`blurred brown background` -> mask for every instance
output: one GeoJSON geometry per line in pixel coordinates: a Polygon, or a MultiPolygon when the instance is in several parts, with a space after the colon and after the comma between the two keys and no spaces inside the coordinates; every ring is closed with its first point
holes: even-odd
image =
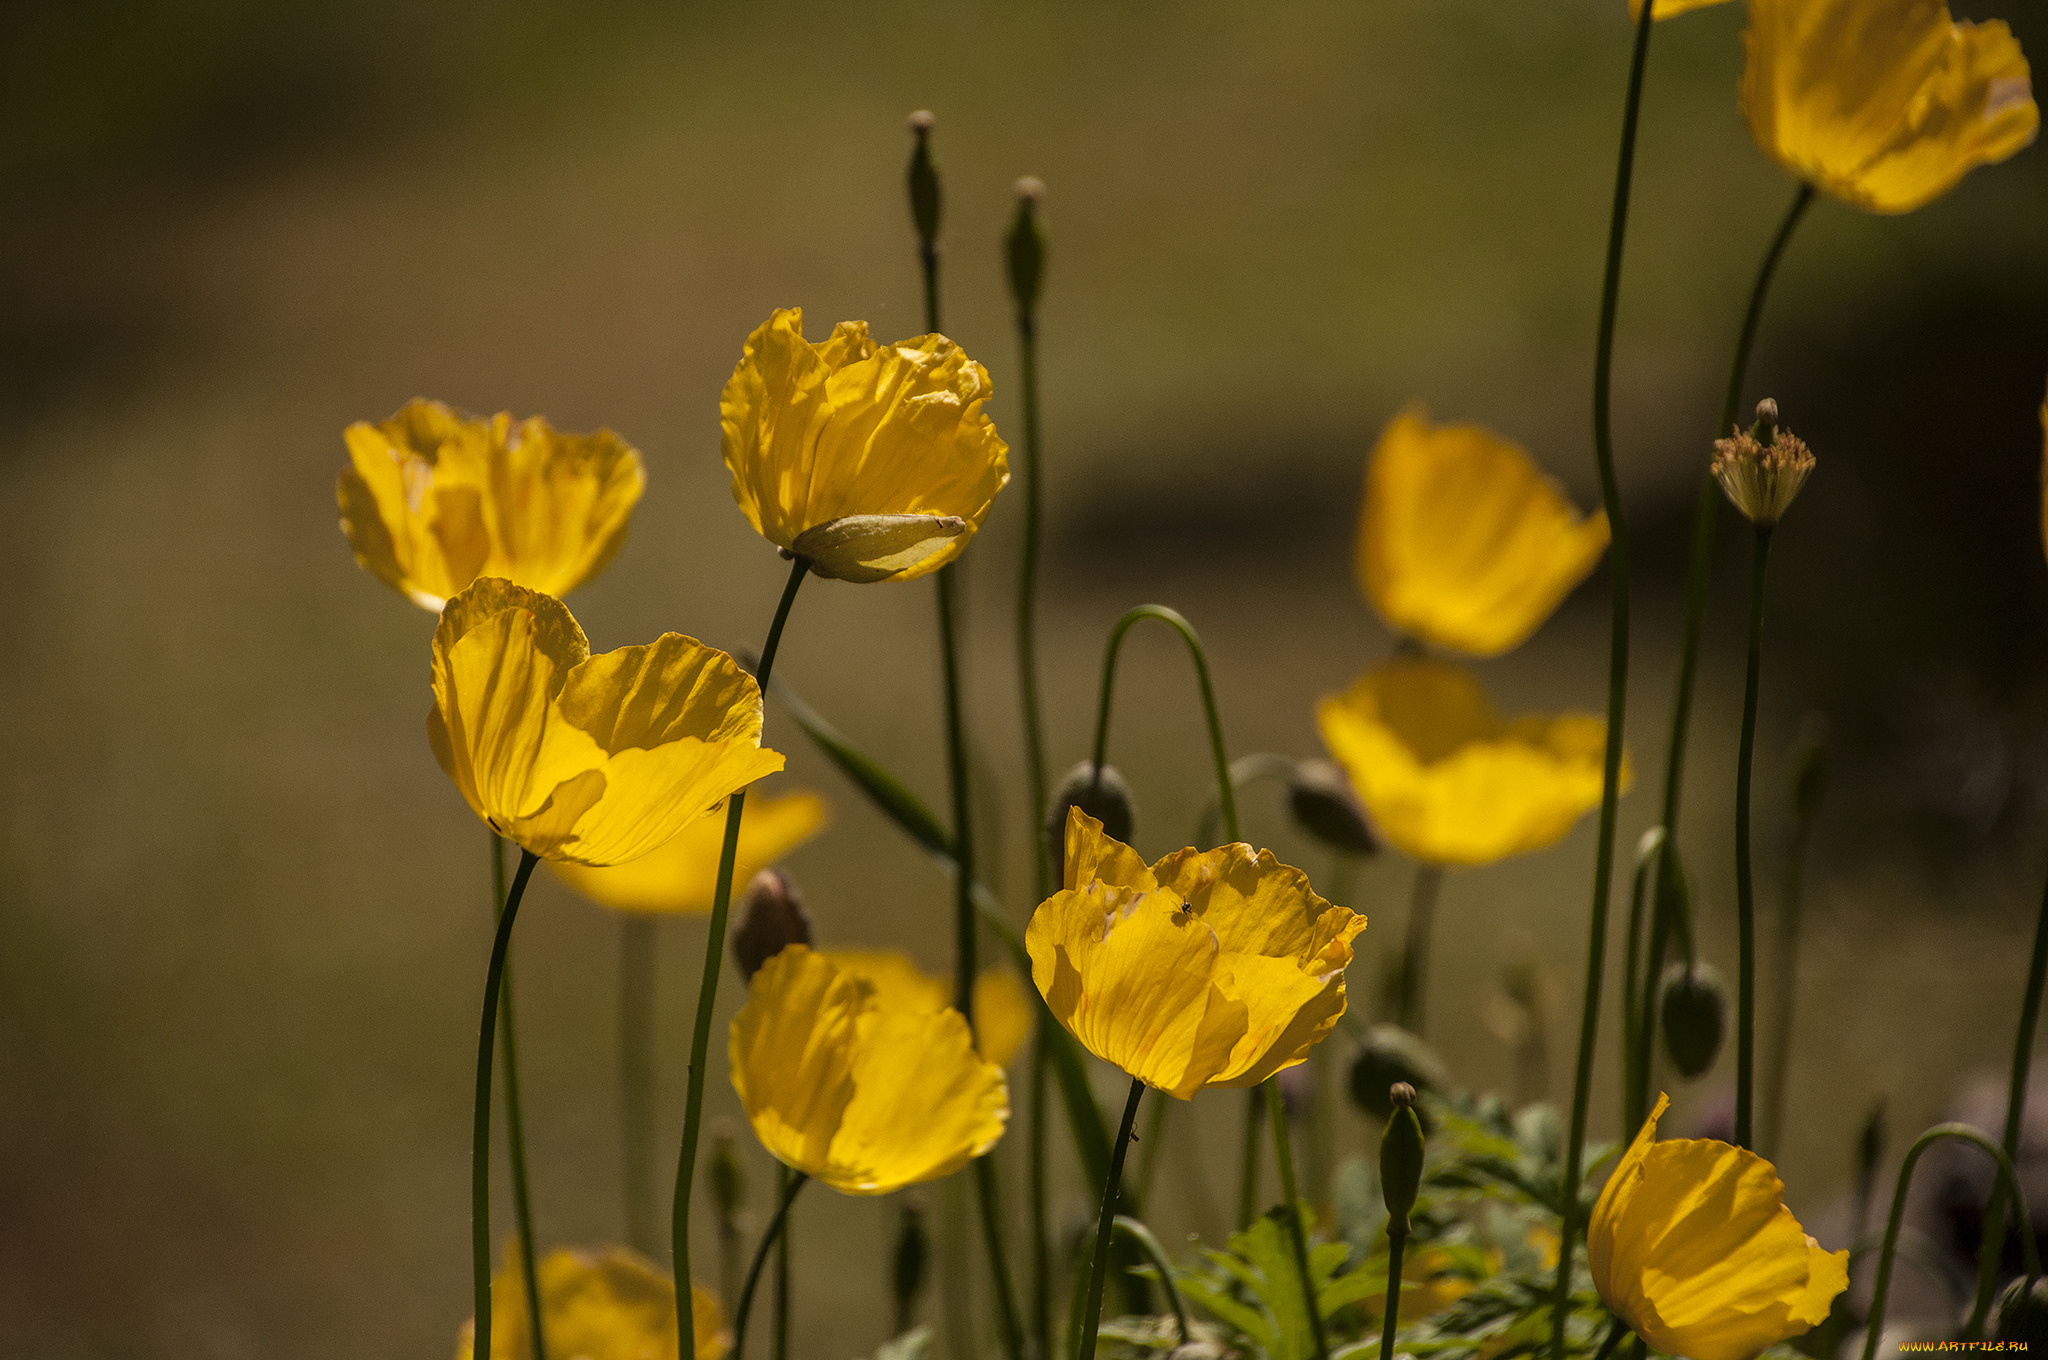
{"type": "MultiPolygon", "coordinates": [[[[1388,650],[1348,567],[1361,464],[1380,425],[1407,401],[1514,435],[1590,506],[1590,348],[1629,33],[1619,0],[1120,4],[671,6],[628,0],[439,3],[79,0],[0,13],[0,587],[11,624],[0,735],[0,1354],[44,1358],[445,1356],[468,1309],[466,1118],[489,913],[484,837],[422,740],[430,618],[356,569],[334,523],[341,429],[420,396],[620,432],[645,453],[650,485],[623,553],[570,603],[600,649],[679,629],[726,647],[758,647],[783,571],[728,498],[715,403],[745,336],[774,306],[802,304],[815,333],[862,316],[886,339],[922,329],[902,185],[907,111],[932,107],[947,198],[946,325],[995,375],[994,417],[1015,440],[1015,352],[996,250],[1018,174],[1043,176],[1052,253],[1042,333],[1050,534],[1042,655],[1055,769],[1083,755],[1103,629],[1135,602],[1175,604],[1208,640],[1234,751],[1315,752],[1312,702],[1388,650]]],[[[1785,1177],[1802,1214],[1841,1192],[1855,1126],[1880,1092],[1901,1134],[1932,1118],[1961,1072],[2004,1061],[2043,860],[2048,724],[2037,413],[2048,372],[2048,162],[2038,146],[1909,218],[1874,219],[1822,200],[1788,254],[1746,395],[1773,394],[1822,461],[1775,554],[1758,779],[1764,905],[1778,900],[1786,751],[1804,712],[1832,715],[1837,773],[1815,850],[1785,1177]]],[[[1639,575],[1624,850],[1653,816],[1690,507],[1745,290],[1792,183],[1752,147],[1736,108],[1739,6],[1660,25],[1654,45],[1617,361],[1617,439],[1639,575]]],[[[539,1220],[550,1245],[618,1238],[614,921],[542,879],[521,922],[519,1005],[539,1220]]],[[[1590,822],[1551,852],[1449,879],[1432,990],[1433,1036],[1471,1085],[1506,1087],[1513,1063],[1481,1018],[1505,963],[1534,956],[1559,997],[1552,1073],[1566,1072],[1592,853],[1590,822]]],[[[943,807],[931,589],[813,583],[798,600],[779,675],[943,807]]],[[[905,947],[942,969],[947,886],[770,707],[768,741],[837,807],[835,827],[791,862],[830,941],[905,947]]],[[[1140,847],[1157,855],[1190,839],[1209,773],[1179,644],[1140,633],[1129,651],[1112,752],[1138,790],[1140,847]]],[[[1726,523],[1685,825],[1707,952],[1732,974],[1729,792],[1739,691],[1739,538],[1726,523]]],[[[1008,497],[968,559],[976,728],[1002,783],[995,878],[1019,921],[1029,906],[1009,617],[1021,501],[1008,497]]],[[[846,1360],[884,1337],[883,1206],[814,1192],[799,1212],[797,1353],[846,1360]]],[[[1600,707],[1606,594],[1596,578],[1531,644],[1482,670],[1503,708],[1600,707]]],[[[1170,1136],[1155,1217],[1167,1241],[1220,1237],[1238,1103],[1204,1098],[1170,1136]]],[[[660,1146],[675,1146],[699,921],[663,928],[660,1146]]],[[[1363,1013],[1404,914],[1410,869],[1388,857],[1361,875],[1354,903],[1374,919],[1353,984],[1363,1013]]],[[[1324,876],[1269,791],[1247,798],[1246,835],[1324,876]]],[[[2037,62],[2048,49],[2040,8],[1970,4],[1965,16],[2005,15],[2037,62]]],[[[1609,1025],[1593,1127],[1617,1134],[1609,1025]]],[[[1680,1113],[1727,1089],[1727,1058],[1680,1113]]],[[[1069,1182],[1058,1209],[1077,1221],[1092,1204],[1069,1182]]]]}

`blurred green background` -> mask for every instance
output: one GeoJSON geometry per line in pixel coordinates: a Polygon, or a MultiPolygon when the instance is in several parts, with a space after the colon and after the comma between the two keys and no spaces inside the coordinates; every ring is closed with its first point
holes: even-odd
{"type": "MultiPolygon", "coordinates": [[[[815,333],[858,316],[888,339],[923,329],[902,181],[908,111],[932,107],[946,194],[946,326],[995,376],[994,418],[1015,440],[1015,350],[997,252],[1019,174],[1043,177],[1052,255],[1042,325],[1050,541],[1041,650],[1055,769],[1084,755],[1103,630],[1132,603],[1176,605],[1207,638],[1234,751],[1316,752],[1312,704],[1390,648],[1349,572],[1361,462],[1380,426],[1406,402],[1517,437],[1587,505],[1596,502],[1587,387],[1628,34],[1620,0],[926,5],[717,5],[79,0],[0,13],[0,585],[11,625],[0,736],[0,1353],[44,1358],[445,1356],[468,1309],[467,1116],[490,909],[484,836],[423,741],[430,618],[356,569],[334,523],[342,428],[419,396],[619,432],[644,452],[650,483],[623,553],[570,603],[600,649],[679,629],[728,648],[757,647],[784,573],[729,501],[715,403],[747,333],[776,306],[803,305],[815,333]]],[[[2048,815],[2048,581],[2038,520],[2048,316],[2048,162],[2038,146],[1909,218],[1872,219],[1823,199],[1788,254],[1746,396],[1774,395],[1821,463],[1775,554],[1757,784],[1764,905],[1778,901],[1787,750],[1805,712],[1831,715],[1836,769],[1812,868],[1785,1178],[1803,1217],[1843,1191],[1855,1127],[1880,1093],[1901,1133],[1932,1119],[1963,1072],[2005,1061],[2048,815]]],[[[1653,816],[1689,514],[1745,289],[1793,184],[1752,147],[1737,110],[1739,6],[1659,26],[1653,51],[1616,367],[1617,438],[1638,576],[1625,850],[1653,816]]],[[[543,877],[521,919],[519,1014],[539,1222],[549,1245],[618,1238],[614,921],[543,877]]],[[[1567,1072],[1592,854],[1590,822],[1552,851],[1448,880],[1431,991],[1432,1033],[1465,1083],[1507,1089],[1515,1066],[1486,1019],[1504,965],[1533,959],[1550,983],[1553,1079],[1567,1072]]],[[[798,600],[778,674],[943,807],[931,589],[813,583],[798,600]]],[[[831,943],[902,946],[945,968],[948,885],[842,783],[771,704],[767,740],[836,805],[834,827],[790,863],[831,943]]],[[[1186,843],[1209,787],[1193,687],[1175,640],[1139,633],[1130,647],[1111,751],[1140,797],[1139,846],[1154,855],[1186,843]]],[[[1725,523],[1685,822],[1707,955],[1733,972],[1730,796],[1739,692],[1739,536],[1725,523]]],[[[1001,784],[993,876],[1019,921],[1030,906],[1009,619],[1021,500],[1007,497],[969,557],[974,725],[1001,784]]],[[[866,1355],[884,1335],[883,1205],[815,1193],[799,1211],[797,1354],[866,1355]]],[[[1482,672],[1505,709],[1601,706],[1606,596],[1597,576],[1535,640],[1482,672]]],[[[1168,1243],[1223,1231],[1239,1103],[1206,1097],[1170,1132],[1154,1219],[1168,1243]]],[[[660,1146],[674,1148],[700,921],[662,928],[660,1146]]],[[[1411,868],[1389,855],[1360,875],[1353,904],[1373,918],[1352,984],[1362,1014],[1401,929],[1411,868]]],[[[1325,877],[1269,790],[1246,800],[1246,835],[1325,877]]],[[[1610,1024],[1593,1111],[1596,1136],[1618,1134],[1610,1024]]],[[[1678,1099],[1682,1125],[1727,1092],[1728,1060],[1678,1099]]],[[[2048,14],[2004,11],[2036,60],[2048,49],[2048,14]]],[[[1059,1215],[1078,1223],[1094,1206],[1064,1163],[1059,1215]]],[[[710,1084],[720,1113],[736,1111],[719,1057],[710,1084]]]]}

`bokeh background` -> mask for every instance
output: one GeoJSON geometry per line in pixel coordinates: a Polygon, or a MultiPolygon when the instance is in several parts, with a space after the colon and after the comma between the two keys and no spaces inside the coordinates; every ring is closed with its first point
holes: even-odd
{"type": "MultiPolygon", "coordinates": [[[[923,329],[902,182],[910,109],[938,111],[948,330],[994,372],[996,421],[1015,435],[1015,349],[997,252],[1019,174],[1043,176],[1052,254],[1042,324],[1050,546],[1041,649],[1054,766],[1083,755],[1103,630],[1132,603],[1176,605],[1208,640],[1233,751],[1317,752],[1312,703],[1390,649],[1348,566],[1362,461],[1379,427],[1405,403],[1490,424],[1529,445],[1584,506],[1597,501],[1588,431],[1593,320],[1629,33],[1619,0],[990,5],[336,0],[79,0],[0,12],[0,591],[12,639],[0,653],[0,1352],[32,1358],[445,1356],[468,1309],[466,1119],[489,911],[484,836],[422,739],[431,618],[357,570],[335,526],[341,428],[421,396],[620,432],[645,454],[650,483],[624,552],[570,603],[600,649],[679,629],[726,647],[757,647],[784,572],[729,501],[715,403],[746,334],[776,306],[802,304],[815,330],[858,316],[889,338],[923,329]]],[[[1933,1119],[1966,1073],[2004,1061],[2043,864],[2048,708],[2038,412],[2048,371],[2048,161],[2038,146],[1909,218],[1873,219],[1823,199],[1792,246],[1768,311],[1747,396],[1775,395],[1821,463],[1775,554],[1757,777],[1763,902],[1774,908],[1783,867],[1786,753],[1809,711],[1830,716],[1836,777],[1814,848],[1784,1177],[1803,1217],[1844,1192],[1854,1131],[1878,1095],[1900,1134],[1933,1119]]],[[[1752,147],[1735,106],[1741,12],[1728,5],[1657,29],[1616,363],[1617,441],[1638,577],[1625,850],[1653,815],[1689,515],[1746,286],[1793,184],[1752,147]]],[[[618,1238],[614,920],[543,877],[522,917],[518,975],[523,1069],[541,1234],[551,1245],[618,1238]]],[[[1431,991],[1432,1034],[1466,1084],[1510,1089],[1516,1066],[1490,1017],[1504,967],[1533,961],[1553,993],[1553,1082],[1567,1071],[1593,846],[1590,821],[1554,850],[1448,880],[1431,991]]],[[[798,601],[778,675],[943,806],[930,587],[811,585],[798,601]]],[[[836,808],[834,827],[791,862],[829,941],[904,948],[944,969],[948,885],[844,785],[771,704],[768,739],[836,808]]],[[[1209,786],[1193,686],[1174,639],[1140,633],[1130,646],[1111,752],[1138,791],[1140,847],[1156,855],[1188,841],[1209,786]]],[[[1730,796],[1739,693],[1741,541],[1725,522],[1685,818],[1705,952],[1733,973],[1730,796]]],[[[969,557],[974,727],[997,785],[993,877],[1019,921],[1030,906],[1009,619],[1021,501],[1007,498],[969,557]]],[[[886,1205],[816,1193],[799,1211],[797,1353],[842,1360],[884,1338],[886,1205]]],[[[1533,642],[1482,670],[1503,708],[1600,707],[1606,596],[1597,576],[1533,642]]],[[[1168,1241],[1221,1240],[1239,1104],[1207,1098],[1169,1131],[1154,1218],[1168,1241]]],[[[660,1146],[674,1148],[700,921],[662,928],[660,1146]]],[[[1390,855],[1359,875],[1352,903],[1373,919],[1353,985],[1363,1015],[1402,923],[1411,868],[1390,855]]],[[[1247,836],[1324,876],[1269,789],[1246,799],[1247,836]]],[[[2008,18],[2035,60],[2048,52],[2048,13],[1970,0],[1959,15],[2008,18]]],[[[1613,1026],[1602,1049],[1593,1129],[1617,1135],[1613,1026]]],[[[1728,1061],[1678,1100],[1681,1126],[1726,1094],[1728,1061]]],[[[1093,1207],[1066,1167],[1058,1212],[1076,1223],[1093,1207]]],[[[1366,1150],[1369,1125],[1347,1115],[1341,1150],[1366,1150]]],[[[743,1132],[759,1202],[769,1168],[743,1132]]],[[[734,1112],[720,1057],[709,1089],[734,1112]]]]}

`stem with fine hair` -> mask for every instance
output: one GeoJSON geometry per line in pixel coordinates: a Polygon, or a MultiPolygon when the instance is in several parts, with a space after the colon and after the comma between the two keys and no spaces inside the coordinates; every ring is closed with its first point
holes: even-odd
{"type": "Polygon", "coordinates": [[[1744,1148],[1754,1148],[1754,1024],[1755,988],[1754,891],[1751,845],[1751,790],[1755,726],[1759,689],[1764,591],[1772,527],[1760,523],[1755,527],[1744,704],[1738,755],[1735,826],[1738,903],[1738,951],[1737,1064],[1734,1145],[1744,1148]]]}
{"type": "Polygon", "coordinates": [[[1141,1098],[1145,1090],[1144,1082],[1133,1078],[1118,1135],[1113,1146],[1109,1172],[1104,1188],[1098,1231],[1095,1242],[1076,1360],[1093,1360],[1100,1323],[1107,1264],[1123,1165],[1141,1098]]]}
{"type": "MultiPolygon", "coordinates": [[[[523,1124],[523,1103],[519,1089],[513,981],[508,953],[503,981],[500,1014],[504,1059],[507,1150],[513,1184],[514,1213],[519,1237],[519,1263],[529,1312],[534,1320],[534,1348],[536,1360],[547,1360],[536,1263],[538,1246],[534,1228],[523,1124]]],[[[493,829],[490,836],[494,911],[502,916],[506,899],[504,841],[493,829]]]]}
{"type": "Polygon", "coordinates": [[[1305,1228],[1300,1211],[1300,1202],[1293,1161],[1290,1132],[1287,1126],[1283,1099],[1276,1078],[1268,1078],[1263,1084],[1272,1126],[1285,1213],[1293,1253],[1318,1360],[1329,1360],[1329,1348],[1310,1265],[1305,1228]]]}
{"type": "MultiPolygon", "coordinates": [[[[688,1067],[685,1121],[672,1203],[671,1244],[678,1311],[679,1354],[695,1355],[693,1310],[683,1305],[691,1296],[689,1221],[692,1188],[701,1131],[710,1033],[720,975],[745,796],[744,788],[729,797],[712,910],[708,930],[688,1067]]],[[[755,678],[764,697],[791,607],[811,563],[800,554],[794,558],[765,641],[755,678]]]]}
{"type": "Polygon", "coordinates": [[[627,1241],[635,1250],[651,1257],[656,1248],[651,1163],[653,1143],[653,1050],[656,920],[636,913],[621,913],[620,935],[619,1037],[622,1152],[627,1241]]]}
{"type": "Polygon", "coordinates": [[[2028,1288],[2041,1275],[2040,1261],[2023,1194],[2018,1183],[2010,1156],[1979,1130],[1970,1125],[1952,1122],[1935,1126],[1920,1136],[1907,1152],[1901,1166],[1881,1250],[1867,1319],[1863,1360],[1874,1360],[1883,1327],[1888,1288],[1912,1173],[1923,1151],[1941,1138],[1954,1138],[1974,1143],[1994,1159],[1998,1178],[1993,1194],[2009,1193],[2018,1209],[2028,1288]]]}
{"type": "Polygon", "coordinates": [[[1149,618],[1161,621],[1176,630],[1184,640],[1196,671],[1214,763],[1218,799],[1227,836],[1233,843],[1241,838],[1229,760],[1205,651],[1192,625],[1180,613],[1168,607],[1148,604],[1129,609],[1113,626],[1105,649],[1092,760],[1098,776],[1106,761],[1109,725],[1117,662],[1125,635],[1138,623],[1149,618]]]}
{"type": "MultiPolygon", "coordinates": [[[[1711,472],[1703,472],[1696,500],[1683,636],[1666,762],[1661,824],[1675,837],[1688,729],[1709,580],[1715,527],[1722,493],[1711,472]]],[[[1726,437],[1733,428],[1750,355],[1769,288],[1787,245],[1815,195],[1812,186],[1802,182],[1771,240],[1754,281],[1732,359],[1724,399],[1713,438],[1726,437]]]]}
{"type": "MultiPolygon", "coordinates": [[[[491,1256],[489,1223],[490,1109],[495,1037],[498,1031],[500,994],[517,910],[538,858],[522,848],[521,858],[498,920],[487,972],[479,1036],[476,1082],[473,1110],[472,1168],[472,1245],[475,1312],[475,1354],[490,1356],[491,1308],[491,1256]]],[[[536,1298],[538,1292],[529,1283],[528,1307],[532,1310],[536,1342],[541,1334],[541,1318],[536,1298]]]]}
{"type": "MultiPolygon", "coordinates": [[[[777,1208],[766,1229],[748,1269],[735,1314],[732,1356],[737,1360],[744,1356],[744,1346],[753,1297],[770,1251],[783,1232],[790,1209],[797,1195],[811,1178],[805,1173],[794,1170],[787,1180],[777,1208]]],[[[689,1296],[679,1295],[679,1299],[689,1296]]]]}
{"type": "Polygon", "coordinates": [[[1388,1226],[1389,1253],[1380,1356],[1382,1360],[1393,1360],[1395,1338],[1397,1330],[1405,1244],[1408,1234],[1405,1219],[1390,1219],[1388,1226]]]}
{"type": "Polygon", "coordinates": [[[1616,823],[1627,682],[1630,613],[1628,543],[1614,463],[1610,410],[1612,353],[1641,94],[1655,4],[1644,3],[1638,20],[1631,58],[1603,280],[1595,358],[1593,404],[1595,454],[1610,533],[1611,639],[1602,793],[1588,938],[1587,969],[1571,1116],[1564,1153],[1563,1202],[1552,1338],[1553,1360],[1565,1360],[1567,1324],[1584,1139],[1605,962],[1605,938],[1616,823]]]}
{"type": "MultiPolygon", "coordinates": [[[[2033,1045],[2043,1000],[2044,983],[2048,983],[2048,891],[2044,895],[2039,914],[2010,1072],[2007,1110],[2003,1128],[2002,1146],[2008,1158],[2017,1158],[2027,1097],[2033,1045]]],[[[1975,1300],[1963,1339],[1972,1342],[1979,1337],[1990,1303],[2006,1234],[2006,1204],[2003,1194],[1994,1188],[1987,1210],[1979,1254],[1979,1270],[1975,1300]]]]}
{"type": "Polygon", "coordinates": [[[1419,1036],[1424,1031],[1426,976],[1433,919],[1444,875],[1442,865],[1421,862],[1417,867],[1406,930],[1397,1021],[1402,1027],[1419,1036]]]}

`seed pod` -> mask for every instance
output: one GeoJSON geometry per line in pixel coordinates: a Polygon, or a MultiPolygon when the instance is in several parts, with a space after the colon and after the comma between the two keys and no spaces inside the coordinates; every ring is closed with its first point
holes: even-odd
{"type": "Polygon", "coordinates": [[[762,965],[790,944],[813,942],[810,919],[795,889],[786,876],[777,870],[763,869],[753,877],[742,900],[739,923],[731,938],[734,957],[745,979],[749,982],[762,965]]]}
{"type": "Polygon", "coordinates": [[[1424,1134],[1415,1108],[1416,1090],[1409,1082],[1395,1082],[1389,1087],[1387,1097],[1391,1111],[1383,1135],[1380,1151],[1380,1170],[1383,1195],[1389,1213],[1389,1235],[1406,1235],[1409,1228],[1408,1217],[1417,1198],[1424,1160],[1424,1134]]]}
{"type": "Polygon", "coordinates": [[[1388,1119],[1395,1108],[1387,1094],[1394,1083],[1404,1083],[1418,1090],[1440,1090],[1447,1084],[1447,1074],[1440,1059],[1421,1039],[1396,1025],[1374,1025],[1358,1058],[1353,1063],[1348,1078],[1352,1098],[1365,1112],[1388,1119]]]}
{"type": "Polygon", "coordinates": [[[1702,963],[1689,970],[1681,963],[1666,971],[1662,986],[1660,1009],[1666,1049],[1679,1073],[1689,1080],[1698,1078],[1713,1066],[1725,1033],[1726,990],[1716,970],[1702,963]]]}
{"type": "Polygon", "coordinates": [[[1362,805],[1348,778],[1334,763],[1320,759],[1299,761],[1288,783],[1288,806],[1294,822],[1306,833],[1332,850],[1367,857],[1376,853],[1380,845],[1362,805]]]}
{"type": "Polygon", "coordinates": [[[1104,764],[1098,773],[1094,762],[1085,760],[1074,766],[1063,778],[1052,796],[1045,823],[1055,886],[1064,884],[1065,839],[1069,807],[1077,807],[1100,822],[1106,835],[1127,844],[1131,839],[1134,817],[1134,805],[1128,785],[1113,765],[1104,764]]]}

